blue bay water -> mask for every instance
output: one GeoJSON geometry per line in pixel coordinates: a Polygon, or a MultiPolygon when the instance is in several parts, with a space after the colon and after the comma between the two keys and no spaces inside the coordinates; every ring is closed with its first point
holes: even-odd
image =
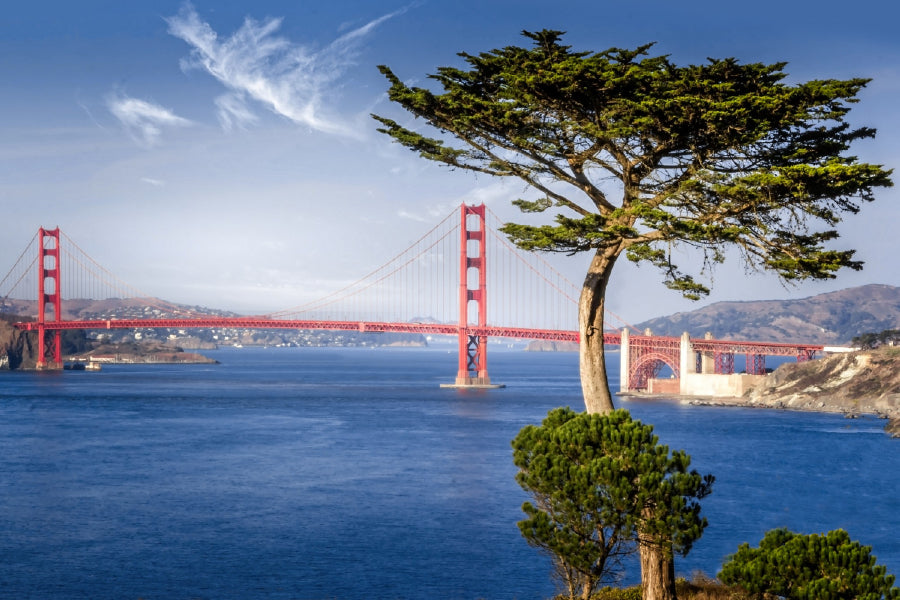
{"type": "MultiPolygon", "coordinates": [[[[228,349],[211,353],[221,365],[107,365],[102,372],[0,373],[0,598],[188,599],[273,598],[281,599],[432,598],[539,599],[555,593],[547,559],[523,541],[516,526],[526,494],[515,483],[509,442],[523,425],[539,422],[552,407],[567,405],[581,409],[577,355],[490,350],[490,376],[507,388],[473,393],[438,388],[455,377],[455,350],[440,349],[228,349]]],[[[778,411],[685,406],[675,401],[619,399],[618,404],[654,427],[662,442],[690,453],[694,468],[717,476],[713,494],[702,502],[710,525],[689,555],[675,563],[681,575],[700,570],[713,575],[742,541],[756,545],[766,530],[782,526],[806,533],[843,528],[872,551],[891,573],[900,575],[900,442],[884,435],[881,420],[778,411]]],[[[638,579],[637,564],[630,564],[626,582],[638,579]]]]}

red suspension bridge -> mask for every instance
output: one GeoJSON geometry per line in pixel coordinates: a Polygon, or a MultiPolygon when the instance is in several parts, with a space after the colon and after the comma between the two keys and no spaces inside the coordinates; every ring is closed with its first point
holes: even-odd
{"type": "MultiPolygon", "coordinates": [[[[519,252],[496,231],[500,220],[484,206],[462,205],[407,249],[361,279],[326,296],[283,311],[248,317],[211,316],[159,301],[122,283],[57,229],[41,229],[0,284],[0,308],[12,298],[28,296],[37,290],[35,320],[15,323],[16,328],[37,333],[38,368],[62,368],[60,333],[72,329],[213,328],[320,330],[367,332],[389,332],[456,336],[458,341],[458,366],[454,387],[491,387],[487,359],[489,337],[577,342],[577,301],[579,289],[537,255],[519,252]],[[64,296],[68,305],[87,298],[142,298],[157,314],[147,318],[74,318],[64,310],[64,296]],[[489,320],[488,290],[491,297],[489,320]]],[[[629,333],[623,321],[623,329],[604,332],[604,343],[622,346],[622,391],[643,390],[664,365],[670,368],[675,380],[688,373],[713,372],[720,374],[734,373],[734,354],[746,354],[747,374],[765,373],[765,356],[793,356],[806,361],[824,348],[815,345],[677,338],[629,333]],[[685,360],[686,353],[697,360],[685,360]]]]}

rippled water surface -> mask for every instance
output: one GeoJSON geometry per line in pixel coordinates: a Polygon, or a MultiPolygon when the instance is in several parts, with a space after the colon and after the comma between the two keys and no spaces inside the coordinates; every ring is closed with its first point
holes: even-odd
{"type": "MultiPolygon", "coordinates": [[[[515,482],[509,442],[524,424],[539,422],[553,406],[581,406],[576,355],[491,350],[490,375],[507,388],[474,394],[438,388],[455,376],[455,351],[440,349],[231,349],[212,353],[222,364],[201,366],[107,365],[102,372],[0,373],[0,596],[7,598],[187,599],[200,598],[461,598],[516,599],[547,598],[554,592],[547,560],[523,541],[515,524],[526,496],[515,482]]],[[[783,526],[806,533],[842,528],[867,545],[892,574],[900,574],[900,489],[900,442],[882,433],[883,421],[775,411],[690,407],[673,401],[619,400],[637,418],[653,424],[662,442],[692,454],[694,468],[717,476],[714,493],[702,503],[711,525],[689,556],[675,563],[683,575],[698,569],[714,575],[724,558],[746,540],[755,546],[767,529],[783,526]]],[[[627,575],[632,582],[639,576],[633,564],[627,575]]]]}

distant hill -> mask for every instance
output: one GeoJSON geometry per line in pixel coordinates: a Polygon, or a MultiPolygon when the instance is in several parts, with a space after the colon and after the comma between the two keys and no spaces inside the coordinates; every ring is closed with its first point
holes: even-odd
{"type": "MultiPolygon", "coordinates": [[[[62,317],[67,320],[74,319],[137,318],[150,316],[158,318],[177,315],[184,316],[184,312],[223,316],[237,316],[236,313],[196,306],[176,304],[155,298],[112,298],[100,300],[78,299],[63,299],[62,304],[62,317]]],[[[35,300],[0,299],[0,314],[27,315],[37,317],[38,305],[35,300]]]]}
{"type": "Polygon", "coordinates": [[[718,302],[691,312],[683,312],[642,322],[635,326],[642,330],[649,328],[655,335],[680,336],[685,330],[693,337],[702,337],[708,331],[717,339],[815,343],[822,344],[846,344],[854,337],[863,333],[883,331],[887,329],[900,329],[900,287],[872,284],[795,300],[744,301],[718,302]]]}

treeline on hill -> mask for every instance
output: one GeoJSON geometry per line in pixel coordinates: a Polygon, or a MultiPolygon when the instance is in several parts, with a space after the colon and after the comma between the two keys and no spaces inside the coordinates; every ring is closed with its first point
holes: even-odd
{"type": "Polygon", "coordinates": [[[14,323],[19,322],[31,321],[35,320],[31,318],[13,314],[0,312],[0,322],[4,323],[11,326],[14,323]]]}
{"type": "Polygon", "coordinates": [[[864,349],[874,349],[886,345],[893,346],[900,342],[900,330],[892,329],[888,329],[878,333],[865,333],[855,337],[851,341],[853,346],[864,349]]]}

